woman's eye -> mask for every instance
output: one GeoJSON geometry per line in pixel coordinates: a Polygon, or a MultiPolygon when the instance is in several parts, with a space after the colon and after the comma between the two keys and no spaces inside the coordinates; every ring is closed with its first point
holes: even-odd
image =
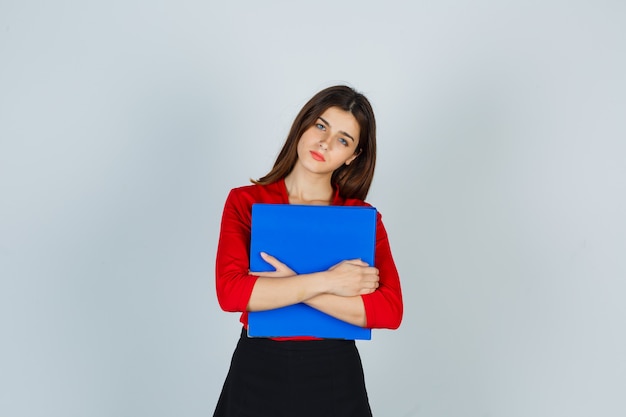
{"type": "Polygon", "coordinates": [[[339,138],[340,143],[345,146],[348,146],[348,142],[347,140],[343,138],[339,138]]]}
{"type": "Polygon", "coordinates": [[[316,127],[321,130],[325,130],[325,126],[323,124],[319,123],[318,124],[317,122],[316,127]]]}

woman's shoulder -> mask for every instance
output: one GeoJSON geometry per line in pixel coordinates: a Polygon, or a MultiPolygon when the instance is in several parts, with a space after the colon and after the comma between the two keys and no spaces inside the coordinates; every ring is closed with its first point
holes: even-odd
{"type": "Polygon", "coordinates": [[[232,188],[229,194],[229,199],[234,199],[240,201],[247,201],[251,203],[280,203],[283,199],[283,193],[279,182],[271,183],[272,184],[263,185],[255,183],[248,185],[232,188]]]}
{"type": "Polygon", "coordinates": [[[250,184],[248,185],[240,186],[233,188],[230,190],[230,194],[239,195],[246,195],[257,194],[259,190],[258,189],[258,188],[263,186],[261,186],[257,184],[250,184]]]}

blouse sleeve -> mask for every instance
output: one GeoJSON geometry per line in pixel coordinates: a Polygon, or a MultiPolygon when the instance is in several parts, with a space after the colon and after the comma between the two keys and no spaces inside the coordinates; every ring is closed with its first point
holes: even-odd
{"type": "Polygon", "coordinates": [[[232,190],[227,198],[222,217],[220,234],[218,244],[216,262],[216,289],[218,301],[222,309],[229,312],[245,312],[257,277],[249,274],[250,215],[250,208],[243,199],[237,198],[236,190],[232,190]]]}
{"type": "Polygon", "coordinates": [[[398,272],[393,259],[386,231],[382,222],[382,218],[379,212],[377,222],[375,256],[375,265],[379,270],[379,288],[372,293],[362,296],[365,308],[368,328],[382,328],[397,329],[401,323],[403,312],[403,303],[400,282],[398,272]]]}

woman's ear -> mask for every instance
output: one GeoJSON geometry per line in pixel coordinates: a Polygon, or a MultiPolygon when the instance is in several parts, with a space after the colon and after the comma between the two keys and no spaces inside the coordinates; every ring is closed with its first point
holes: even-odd
{"type": "Polygon", "coordinates": [[[346,159],[345,165],[350,165],[350,163],[360,155],[362,151],[362,148],[359,148],[347,161],[346,159]]]}

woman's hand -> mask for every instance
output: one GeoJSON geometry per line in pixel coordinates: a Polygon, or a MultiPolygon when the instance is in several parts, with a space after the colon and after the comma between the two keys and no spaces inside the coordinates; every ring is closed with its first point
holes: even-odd
{"type": "Polygon", "coordinates": [[[330,288],[329,293],[345,297],[369,294],[374,292],[379,287],[379,272],[377,268],[368,266],[369,265],[358,258],[353,260],[345,260],[327,270],[329,274],[329,282],[330,288]]]}
{"type": "Polygon", "coordinates": [[[268,277],[279,278],[293,276],[297,274],[285,264],[280,261],[274,257],[264,252],[260,252],[260,254],[264,261],[265,261],[275,268],[275,271],[261,272],[249,272],[250,275],[255,275],[261,277],[268,277]]]}

